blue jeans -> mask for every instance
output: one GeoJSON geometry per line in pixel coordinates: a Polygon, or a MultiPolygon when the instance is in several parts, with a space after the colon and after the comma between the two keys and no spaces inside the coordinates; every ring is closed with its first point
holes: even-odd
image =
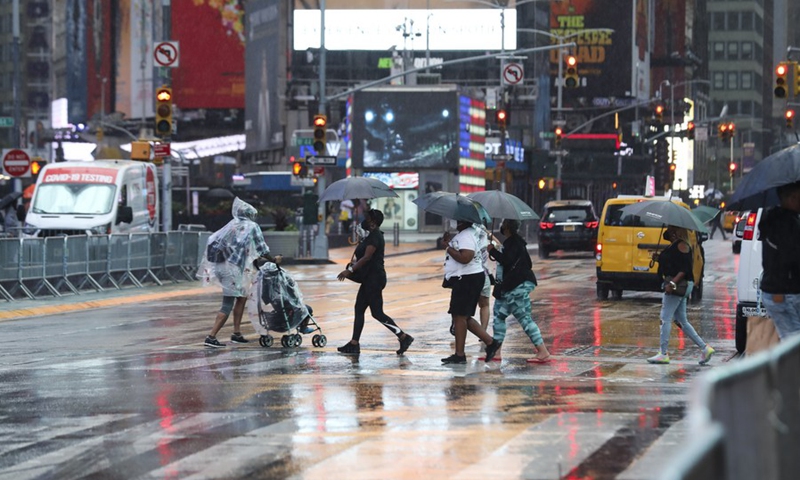
{"type": "Polygon", "coordinates": [[[662,307],[660,315],[661,322],[660,333],[660,353],[667,355],[673,317],[681,327],[683,331],[699,348],[706,348],[706,343],[702,340],[688,321],[686,312],[687,304],[687,300],[690,296],[694,285],[690,280],[685,295],[681,297],[674,295],[664,293],[662,297],[662,307]]]}
{"type": "Polygon", "coordinates": [[[779,303],[775,303],[775,294],[762,292],[762,300],[768,314],[774,323],[780,339],[783,340],[794,334],[800,333],[800,294],[783,294],[784,300],[779,303]]]}

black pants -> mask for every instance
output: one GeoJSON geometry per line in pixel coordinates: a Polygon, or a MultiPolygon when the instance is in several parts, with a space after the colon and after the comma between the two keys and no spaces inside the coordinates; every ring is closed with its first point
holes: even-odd
{"type": "Polygon", "coordinates": [[[715,222],[713,223],[712,224],[712,230],[711,230],[709,238],[713,238],[714,234],[715,233],[717,229],[719,229],[724,241],[726,239],[725,232],[721,225],[719,222],[715,222]]]}
{"type": "Polygon", "coordinates": [[[382,290],[385,288],[387,282],[385,274],[379,275],[371,276],[364,280],[360,287],[356,298],[355,309],[355,317],[352,340],[359,341],[364,327],[366,309],[369,307],[372,316],[379,322],[399,337],[403,332],[401,328],[397,326],[393,319],[384,313],[383,306],[382,290]]]}

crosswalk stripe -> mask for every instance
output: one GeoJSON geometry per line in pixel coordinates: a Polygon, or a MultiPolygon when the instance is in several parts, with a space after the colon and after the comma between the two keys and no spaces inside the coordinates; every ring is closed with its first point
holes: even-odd
{"type": "Polygon", "coordinates": [[[690,428],[686,419],[682,419],[674,424],[664,433],[647,449],[643,455],[636,460],[624,471],[617,478],[617,480],[639,480],[645,478],[650,478],[654,472],[663,472],[666,465],[672,462],[672,454],[679,450],[685,443],[690,428]]]}

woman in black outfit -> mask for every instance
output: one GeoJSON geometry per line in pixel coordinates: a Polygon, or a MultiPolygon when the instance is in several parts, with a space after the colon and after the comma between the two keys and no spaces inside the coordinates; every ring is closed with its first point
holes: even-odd
{"type": "Polygon", "coordinates": [[[387,283],[386,273],[384,267],[384,257],[385,247],[384,234],[379,228],[384,218],[382,211],[375,209],[371,209],[366,212],[365,219],[360,226],[369,234],[359,242],[354,254],[356,261],[348,264],[346,268],[337,277],[339,281],[353,277],[358,277],[361,284],[356,298],[354,327],[351,341],[338,349],[339,352],[349,354],[360,354],[359,340],[363,329],[366,310],[368,306],[373,317],[396,335],[400,343],[400,348],[395,352],[399,355],[403,354],[414,341],[413,337],[403,332],[389,316],[384,313],[382,292],[387,283]]]}

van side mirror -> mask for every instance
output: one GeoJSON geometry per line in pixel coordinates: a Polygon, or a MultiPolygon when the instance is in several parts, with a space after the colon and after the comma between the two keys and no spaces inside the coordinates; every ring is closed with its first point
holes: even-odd
{"type": "Polygon", "coordinates": [[[128,206],[122,206],[124,207],[119,207],[117,216],[115,224],[126,223],[130,224],[133,220],[133,212],[132,207],[128,206]]]}

